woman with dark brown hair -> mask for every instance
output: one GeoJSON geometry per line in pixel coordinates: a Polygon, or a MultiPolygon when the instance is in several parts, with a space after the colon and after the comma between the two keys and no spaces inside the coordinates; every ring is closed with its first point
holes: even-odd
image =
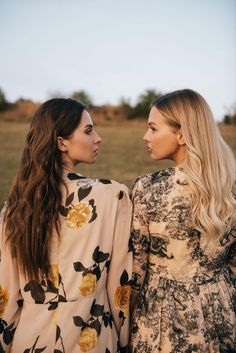
{"type": "Polygon", "coordinates": [[[0,351],[13,353],[44,352],[70,353],[83,352],[111,353],[126,350],[128,335],[131,259],[129,248],[129,240],[131,205],[126,186],[107,179],[89,179],[75,172],[75,167],[79,162],[94,163],[99,150],[100,137],[93,128],[93,122],[84,105],[72,99],[52,99],[41,105],[33,118],[27,137],[19,170],[2,215],[0,233],[1,260],[0,271],[0,351]]]}

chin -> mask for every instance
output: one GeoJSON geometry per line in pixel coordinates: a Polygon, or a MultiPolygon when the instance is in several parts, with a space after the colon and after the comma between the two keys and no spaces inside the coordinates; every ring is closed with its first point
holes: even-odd
{"type": "Polygon", "coordinates": [[[159,158],[152,154],[150,155],[152,156],[150,156],[152,160],[157,161],[159,160],[159,158]]]}
{"type": "Polygon", "coordinates": [[[87,161],[84,163],[90,164],[94,164],[96,161],[96,159],[92,159],[87,161]]]}
{"type": "Polygon", "coordinates": [[[160,161],[166,159],[165,157],[163,158],[158,157],[154,156],[151,156],[151,159],[155,161],[160,161]]]}

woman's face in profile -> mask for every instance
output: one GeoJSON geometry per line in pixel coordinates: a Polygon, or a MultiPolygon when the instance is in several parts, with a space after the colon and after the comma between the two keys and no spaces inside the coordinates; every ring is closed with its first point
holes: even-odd
{"type": "Polygon", "coordinates": [[[156,107],[152,107],[149,115],[148,122],[148,129],[143,138],[146,143],[152,159],[155,160],[170,159],[176,161],[177,159],[179,149],[178,136],[179,130],[171,126],[170,125],[167,120],[159,111],[156,107]]]}
{"type": "Polygon", "coordinates": [[[82,114],[80,123],[69,138],[65,139],[61,137],[58,138],[58,146],[62,153],[63,161],[67,167],[74,169],[76,165],[80,162],[89,163],[94,163],[98,154],[99,148],[99,144],[102,140],[93,127],[93,122],[88,112],[85,109],[82,114]]]}

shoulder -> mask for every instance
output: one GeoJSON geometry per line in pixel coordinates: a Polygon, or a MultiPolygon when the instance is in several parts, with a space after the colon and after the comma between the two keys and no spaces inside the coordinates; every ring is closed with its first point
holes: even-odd
{"type": "Polygon", "coordinates": [[[166,168],[168,169],[161,170],[153,173],[149,173],[143,176],[139,176],[136,180],[134,184],[133,189],[134,190],[146,189],[151,187],[157,183],[159,183],[164,180],[168,179],[175,175],[175,168],[166,168]]]}
{"type": "Polygon", "coordinates": [[[110,194],[113,198],[114,194],[115,196],[118,201],[120,200],[124,201],[125,200],[129,202],[130,200],[130,192],[128,187],[124,184],[122,184],[114,180],[104,179],[98,179],[97,189],[101,190],[104,195],[108,195],[110,194]]]}
{"type": "Polygon", "coordinates": [[[64,174],[64,182],[67,184],[71,184],[75,186],[76,187],[85,187],[94,186],[98,184],[109,185],[113,184],[112,183],[112,180],[107,179],[103,178],[91,178],[80,174],[75,172],[69,172],[64,174]]]}
{"type": "Polygon", "coordinates": [[[118,182],[114,180],[103,178],[91,178],[80,175],[82,174],[74,173],[68,173],[65,178],[65,182],[70,185],[70,188],[79,189],[92,189],[95,191],[104,193],[104,195],[113,194],[117,194],[121,193],[123,195],[129,195],[129,190],[127,186],[118,182]]]}

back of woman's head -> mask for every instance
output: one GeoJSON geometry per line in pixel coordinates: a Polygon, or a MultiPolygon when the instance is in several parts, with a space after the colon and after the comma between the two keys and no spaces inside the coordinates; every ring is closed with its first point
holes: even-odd
{"type": "Polygon", "coordinates": [[[44,168],[49,174],[53,172],[54,168],[62,168],[62,157],[57,145],[58,137],[68,138],[78,126],[81,119],[82,113],[85,108],[83,104],[74,100],[70,99],[55,98],[47,101],[39,107],[32,120],[29,132],[26,139],[26,145],[23,154],[23,158],[28,160],[28,162],[37,163],[39,168],[44,168]]]}
{"type": "Polygon", "coordinates": [[[58,148],[58,137],[69,138],[80,123],[82,114],[85,108],[83,104],[71,99],[56,98],[47,101],[38,108],[32,120],[26,140],[18,173],[14,184],[8,198],[4,221],[6,238],[9,242],[12,254],[15,258],[25,276],[29,278],[39,278],[39,275],[47,274],[50,270],[49,266],[50,250],[52,238],[52,234],[54,226],[59,236],[60,227],[59,220],[59,210],[61,199],[62,170],[63,168],[61,153],[58,148]]]}
{"type": "Polygon", "coordinates": [[[235,219],[235,201],[232,194],[234,190],[235,180],[235,160],[232,152],[229,147],[222,138],[209,106],[203,97],[195,91],[188,89],[183,89],[167,94],[156,99],[153,104],[162,114],[166,118],[170,125],[180,128],[186,144],[186,155],[183,165],[188,178],[193,200],[193,210],[192,212],[194,225],[200,231],[206,234],[208,238],[221,235],[225,231],[229,229],[235,219]]]}

